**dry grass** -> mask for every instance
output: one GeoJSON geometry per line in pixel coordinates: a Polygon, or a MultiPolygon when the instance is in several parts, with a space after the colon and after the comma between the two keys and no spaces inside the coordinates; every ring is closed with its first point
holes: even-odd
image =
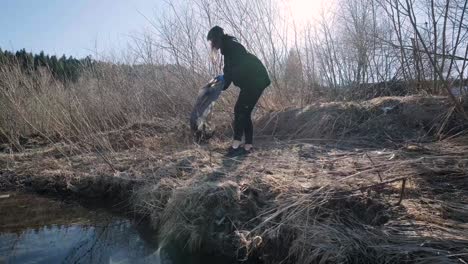
{"type": "Polygon", "coordinates": [[[449,100],[445,97],[427,97],[411,96],[409,97],[384,97],[362,102],[337,102],[312,104],[308,107],[270,113],[261,117],[259,123],[262,128],[262,134],[275,136],[285,139],[325,138],[334,139],[341,139],[351,136],[360,136],[369,140],[397,140],[402,141],[407,140],[422,139],[429,136],[440,136],[448,133],[453,134],[467,128],[465,119],[454,113],[449,100]]]}
{"type": "Polygon", "coordinates": [[[170,183],[147,192],[137,191],[136,197],[154,205],[160,201],[168,201],[160,206],[145,207],[158,225],[161,242],[178,244],[182,247],[194,251],[222,252],[240,259],[261,260],[267,263],[317,263],[321,262],[372,263],[393,263],[397,262],[422,263],[457,263],[467,259],[468,233],[465,219],[468,189],[465,183],[468,162],[466,143],[449,141],[402,146],[396,149],[364,148],[342,142],[338,144],[329,141],[325,144],[315,144],[285,141],[262,146],[261,150],[244,161],[234,161],[223,158],[218,152],[211,153],[202,149],[195,149],[174,155],[191,156],[195,158],[187,163],[191,171],[172,175],[170,183]],[[407,179],[402,205],[396,205],[400,199],[401,187],[401,178],[407,179]],[[438,182],[431,181],[440,178],[438,182]]]}
{"type": "MultiPolygon", "coordinates": [[[[176,244],[188,250],[221,253],[255,262],[260,258],[266,263],[313,263],[318,262],[379,263],[410,262],[429,263],[437,262],[456,263],[466,259],[468,240],[466,221],[468,199],[467,172],[468,160],[466,139],[458,138],[434,143],[404,144],[391,148],[376,147],[359,141],[321,141],[313,143],[298,140],[284,141],[265,141],[256,153],[244,160],[225,159],[220,152],[225,145],[213,142],[210,147],[182,146],[177,151],[172,148],[154,150],[151,145],[137,145],[114,153],[111,167],[97,154],[71,154],[65,157],[53,151],[53,146],[41,146],[16,154],[1,154],[0,160],[7,164],[2,171],[2,179],[9,178],[43,191],[68,192],[80,195],[95,194],[110,197],[120,194],[125,200],[132,193],[131,207],[142,215],[147,215],[152,221],[163,244],[176,244]],[[395,206],[400,197],[401,181],[380,184],[403,177],[407,179],[402,205],[395,206]]],[[[144,137],[147,126],[140,125],[133,135],[144,137]]]]}
{"type": "Polygon", "coordinates": [[[52,78],[49,72],[44,69],[32,75],[23,72],[18,65],[1,65],[0,70],[0,143],[10,143],[12,150],[23,150],[21,141],[34,135],[41,136],[49,142],[66,141],[70,144],[76,142],[86,145],[95,152],[95,148],[113,150],[112,146],[101,137],[100,133],[116,129],[142,121],[151,121],[162,127],[171,129],[175,121],[185,123],[198,89],[203,83],[202,79],[192,81],[192,85],[187,87],[185,79],[175,78],[172,73],[178,70],[153,66],[137,67],[102,63],[84,73],[78,83],[70,83],[66,85],[52,78]]]}
{"type": "MultiPolygon", "coordinates": [[[[0,133],[2,137],[0,148],[0,189],[23,188],[58,194],[69,194],[100,199],[117,197],[128,202],[122,210],[132,210],[149,218],[157,229],[162,244],[176,244],[187,250],[226,254],[239,260],[260,261],[267,263],[409,263],[463,263],[468,261],[468,229],[467,142],[463,131],[464,125],[445,97],[386,97],[363,102],[318,103],[309,107],[265,114],[259,113],[259,150],[245,159],[229,159],[222,156],[225,145],[224,133],[230,129],[228,115],[216,116],[221,133],[207,146],[193,146],[186,123],[193,96],[181,85],[170,80],[162,85],[155,71],[154,80],[130,78],[124,67],[111,70],[102,65],[96,78],[85,79],[73,87],[66,87],[49,79],[47,73],[30,78],[16,71],[14,67],[1,69],[6,85],[0,92],[0,133]],[[401,198],[403,178],[406,182],[401,204],[397,205],[401,198]]],[[[220,106],[233,104],[229,95],[220,106]]]]}
{"type": "Polygon", "coordinates": [[[309,192],[299,194],[293,199],[286,199],[280,202],[278,206],[266,212],[265,219],[254,230],[271,239],[276,239],[285,227],[293,227],[287,231],[294,234],[289,242],[290,249],[288,254],[282,257],[294,263],[336,262],[343,263],[399,263],[403,262],[456,263],[467,258],[468,227],[465,220],[461,220],[465,210],[468,188],[460,187],[457,197],[463,201],[461,206],[452,198],[437,196],[427,192],[433,192],[440,183],[423,189],[426,179],[422,177],[421,167],[432,170],[434,156],[446,162],[454,162],[453,166],[445,167],[458,175],[436,174],[431,175],[444,178],[445,181],[455,184],[461,180],[466,180],[466,163],[468,162],[466,154],[458,153],[459,157],[452,154],[437,155],[434,151],[413,159],[399,158],[397,162],[383,160],[375,156],[375,166],[384,177],[384,182],[405,175],[414,187],[406,189],[406,197],[402,206],[396,206],[399,185],[374,185],[380,181],[372,167],[348,173],[331,184],[325,184],[309,192]],[[425,203],[439,205],[449,203],[459,209],[454,217],[440,214],[440,209],[424,207],[425,203]],[[368,173],[373,173],[374,180],[370,180],[368,173]],[[342,184],[351,186],[346,188],[342,184]],[[423,205],[420,200],[425,200],[423,205]],[[356,182],[359,187],[355,188],[356,182]]]}

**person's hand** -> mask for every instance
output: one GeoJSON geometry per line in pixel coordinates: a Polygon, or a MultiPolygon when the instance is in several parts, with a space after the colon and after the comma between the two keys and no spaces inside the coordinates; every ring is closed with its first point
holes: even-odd
{"type": "Polygon", "coordinates": [[[214,78],[216,82],[220,82],[224,81],[224,75],[218,75],[218,76],[214,78]]]}

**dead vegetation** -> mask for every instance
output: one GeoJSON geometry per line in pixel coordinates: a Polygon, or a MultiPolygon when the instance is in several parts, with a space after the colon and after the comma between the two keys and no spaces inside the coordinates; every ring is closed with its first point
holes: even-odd
{"type": "MultiPolygon", "coordinates": [[[[118,199],[118,206],[148,218],[157,230],[162,245],[175,244],[186,250],[223,254],[236,260],[257,263],[468,263],[468,164],[467,123],[461,116],[468,106],[450,90],[456,88],[460,97],[466,96],[467,45],[464,23],[467,1],[447,1],[440,3],[417,1],[339,1],[339,12],[324,9],[316,26],[296,27],[275,1],[217,1],[194,0],[187,3],[167,1],[169,8],[153,27],[154,31],[135,38],[133,59],[125,64],[101,63],[76,83],[67,86],[56,80],[45,70],[34,76],[26,74],[16,65],[0,67],[0,190],[20,189],[98,199],[118,199]],[[218,137],[206,147],[192,144],[185,125],[198,88],[220,71],[221,61],[210,62],[205,33],[215,23],[222,24],[265,63],[273,82],[260,103],[257,138],[260,144],[257,152],[245,159],[227,159],[222,156],[230,121],[227,114],[217,115],[218,137]],[[330,102],[338,97],[347,100],[417,93],[426,96],[386,97],[363,101],[330,102]],[[415,14],[415,10],[427,10],[427,17],[415,14]],[[399,87],[400,80],[412,85],[399,87]],[[432,20],[432,25],[415,19],[432,20]]],[[[231,106],[234,99],[232,89],[219,101],[222,106],[231,106]]]]}
{"type": "MultiPolygon", "coordinates": [[[[278,234],[286,226],[295,226],[295,236],[291,241],[291,246],[287,258],[299,263],[312,263],[320,261],[355,263],[382,263],[421,262],[436,263],[451,262],[455,263],[462,262],[457,258],[466,259],[466,246],[468,234],[466,230],[466,220],[459,221],[442,216],[440,209],[428,205],[442,204],[447,202],[457,204],[462,200],[466,201],[466,188],[457,186],[459,196],[449,198],[432,194],[438,184],[428,187],[423,170],[434,170],[436,160],[454,164],[446,167],[454,174],[443,174],[431,173],[432,177],[441,177],[448,183],[453,181],[458,182],[459,177],[466,179],[466,154],[423,152],[404,149],[370,155],[376,164],[356,170],[349,166],[343,176],[328,184],[324,184],[310,192],[302,193],[293,199],[285,199],[277,208],[273,208],[266,217],[254,230],[264,230],[262,235],[278,234]],[[402,193],[402,179],[406,179],[408,184],[402,193]],[[401,206],[397,205],[402,195],[405,195],[401,206]],[[419,157],[409,158],[415,154],[419,157]]],[[[362,154],[354,158],[354,162],[360,162],[368,156],[362,154]]]]}
{"type": "Polygon", "coordinates": [[[410,96],[408,97],[383,97],[361,102],[334,102],[313,104],[307,107],[269,113],[263,116],[259,122],[262,129],[262,134],[271,135],[288,139],[326,138],[333,139],[344,139],[350,136],[383,141],[400,141],[438,137],[442,137],[447,134],[452,135],[465,130],[467,127],[465,119],[455,113],[450,101],[445,97],[410,96]]]}
{"type": "Polygon", "coordinates": [[[84,145],[59,142],[54,144],[42,143],[41,138],[26,139],[23,152],[4,151],[0,156],[1,189],[22,188],[36,191],[92,198],[117,198],[128,202],[123,210],[131,210],[148,218],[156,229],[162,245],[175,245],[187,251],[221,254],[238,261],[261,263],[461,263],[468,261],[468,207],[468,142],[461,129],[463,125],[446,104],[445,97],[377,98],[361,103],[331,103],[266,115],[258,122],[264,125],[263,135],[257,152],[244,159],[223,158],[224,138],[215,139],[207,146],[187,145],[189,138],[153,123],[142,123],[128,126],[122,129],[100,134],[100,138],[107,138],[112,147],[93,152],[84,145]],[[295,136],[287,136],[293,126],[299,127],[295,136]],[[271,121],[273,116],[284,123],[271,121]]]}

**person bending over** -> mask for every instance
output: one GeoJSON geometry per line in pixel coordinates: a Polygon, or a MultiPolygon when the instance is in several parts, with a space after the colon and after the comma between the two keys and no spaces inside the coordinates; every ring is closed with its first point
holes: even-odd
{"type": "Polygon", "coordinates": [[[216,77],[217,80],[224,80],[225,84],[224,91],[233,83],[240,88],[240,93],[234,108],[234,131],[233,142],[227,152],[226,156],[236,156],[250,153],[253,149],[253,126],[251,118],[251,114],[254,108],[261,96],[265,88],[269,86],[271,82],[265,67],[259,59],[254,55],[248,52],[244,46],[238,42],[235,37],[225,34],[223,29],[219,26],[215,26],[207,33],[207,39],[211,44],[211,48],[215,50],[220,50],[224,58],[224,63],[223,74],[216,77]],[[245,139],[245,143],[242,147],[242,135],[245,139]]]}

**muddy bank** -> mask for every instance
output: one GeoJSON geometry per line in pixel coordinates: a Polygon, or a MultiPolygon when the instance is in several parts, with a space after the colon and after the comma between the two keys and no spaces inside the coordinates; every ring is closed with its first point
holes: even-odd
{"type": "Polygon", "coordinates": [[[143,184],[139,180],[110,176],[83,176],[75,174],[71,175],[64,173],[58,173],[50,172],[39,175],[21,175],[17,174],[13,171],[3,171],[0,176],[2,178],[0,191],[34,192],[47,195],[60,196],[66,198],[78,198],[88,200],[97,200],[109,202],[115,202],[126,201],[132,195],[134,188],[138,188],[143,184]]]}

